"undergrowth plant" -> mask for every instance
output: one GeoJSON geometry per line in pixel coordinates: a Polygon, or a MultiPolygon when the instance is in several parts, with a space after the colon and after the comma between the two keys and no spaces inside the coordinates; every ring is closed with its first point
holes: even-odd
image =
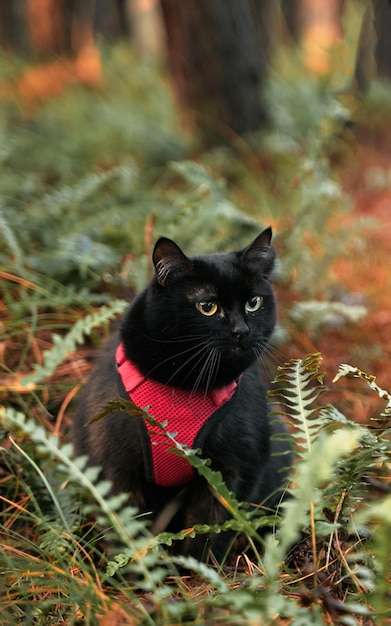
{"type": "MultiPolygon", "coordinates": [[[[280,368],[271,397],[288,420],[297,455],[286,499],[273,517],[261,509],[252,512],[228,491],[219,473],[213,471],[197,452],[181,446],[154,418],[127,401],[119,400],[122,409],[137,413],[165,433],[176,453],[185,456],[206,481],[232,517],[221,527],[198,526],[173,535],[167,532],[153,536],[144,518],[126,504],[126,495],[110,496],[110,484],[99,479],[99,468],[89,467],[85,457],[74,459],[72,447],[44,428],[32,416],[7,406],[0,409],[4,437],[2,467],[0,567],[2,602],[9,623],[19,620],[30,624],[73,623],[99,624],[99,618],[111,614],[132,623],[168,624],[179,623],[276,624],[335,623],[348,624],[385,623],[389,616],[388,587],[391,571],[389,556],[389,497],[383,477],[390,474],[390,395],[376,385],[375,380],[356,368],[342,365],[336,378],[350,374],[365,380],[388,404],[371,429],[351,423],[332,405],[319,402],[325,390],[319,353],[291,361],[280,368]],[[216,569],[212,564],[199,563],[192,558],[173,556],[169,547],[198,533],[223,532],[229,528],[246,537],[250,548],[234,565],[227,562],[216,569]],[[264,540],[259,537],[259,528],[266,524],[274,529],[264,540]],[[179,573],[184,568],[193,573],[193,582],[186,582],[179,573]],[[370,494],[379,484],[387,494],[380,497],[370,494]],[[192,585],[198,590],[193,596],[192,585]]],[[[113,410],[110,404],[98,419],[113,410]]],[[[45,374],[49,375],[49,362],[47,358],[45,374]]]]}

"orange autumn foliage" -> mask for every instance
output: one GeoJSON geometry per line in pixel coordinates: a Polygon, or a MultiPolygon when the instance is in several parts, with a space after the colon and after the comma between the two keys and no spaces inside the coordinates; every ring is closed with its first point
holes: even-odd
{"type": "Polygon", "coordinates": [[[57,96],[62,93],[67,86],[71,84],[80,84],[90,87],[94,87],[100,84],[102,80],[102,71],[100,58],[98,50],[93,46],[88,46],[81,49],[75,59],[59,59],[49,64],[36,66],[28,70],[19,81],[16,87],[16,94],[21,100],[21,106],[29,108],[35,108],[46,99],[57,96]]]}

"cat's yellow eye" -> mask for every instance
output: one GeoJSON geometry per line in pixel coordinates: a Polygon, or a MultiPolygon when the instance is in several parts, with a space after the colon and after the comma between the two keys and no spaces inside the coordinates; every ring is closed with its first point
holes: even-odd
{"type": "Polygon", "coordinates": [[[217,311],[218,307],[216,302],[210,301],[201,301],[196,303],[196,308],[204,315],[210,317],[208,316],[213,316],[217,311]]]}
{"type": "Polygon", "coordinates": [[[246,312],[252,313],[258,311],[261,307],[263,303],[263,298],[260,296],[254,296],[246,302],[245,307],[246,312]]]}

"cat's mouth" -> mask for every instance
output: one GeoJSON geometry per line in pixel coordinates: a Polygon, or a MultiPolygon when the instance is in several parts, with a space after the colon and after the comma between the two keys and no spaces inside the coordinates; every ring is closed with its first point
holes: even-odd
{"type": "Polygon", "coordinates": [[[244,347],[242,345],[238,344],[239,345],[233,346],[230,348],[230,352],[233,354],[241,354],[246,351],[244,347]]]}
{"type": "Polygon", "coordinates": [[[230,346],[227,351],[227,356],[230,356],[236,358],[246,356],[248,355],[250,351],[249,351],[248,347],[240,343],[238,343],[238,344],[230,346]]]}

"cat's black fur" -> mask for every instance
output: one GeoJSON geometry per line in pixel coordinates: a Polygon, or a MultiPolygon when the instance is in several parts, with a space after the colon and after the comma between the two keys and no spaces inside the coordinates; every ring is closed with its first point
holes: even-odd
{"type": "MultiPolygon", "coordinates": [[[[155,275],[147,287],[134,301],[123,320],[120,333],[127,357],[135,363],[144,375],[171,386],[208,392],[238,379],[237,390],[231,399],[208,420],[199,433],[196,443],[202,450],[203,457],[211,459],[213,469],[221,471],[227,485],[241,501],[274,507],[279,501],[285,474],[281,469],[289,463],[289,455],[272,456],[272,452],[284,450],[284,444],[271,441],[271,435],[284,429],[282,423],[273,424],[269,421],[266,391],[256,362],[264,354],[276,320],[276,306],[272,288],[268,279],[274,263],[275,253],[271,243],[271,228],[262,232],[247,248],[234,252],[187,257],[174,242],[165,238],[158,239],[153,254],[155,275]],[[198,309],[200,301],[208,311],[217,303],[217,312],[208,317],[198,309]]],[[[114,490],[130,492],[131,501],[154,520],[171,499],[181,492],[182,506],[169,527],[173,530],[190,527],[197,523],[221,523],[229,516],[201,477],[196,477],[187,488],[161,487],[147,481],[144,465],[142,430],[144,426],[140,417],[118,412],[86,427],[86,423],[99,412],[103,404],[120,396],[127,397],[116,368],[115,351],[120,339],[117,333],[110,339],[82,394],[74,419],[73,436],[77,454],[89,454],[92,463],[101,466],[105,477],[112,480],[114,490]]],[[[205,557],[205,537],[201,536],[178,545],[178,549],[200,557],[205,557]]],[[[227,539],[217,535],[209,538],[209,545],[219,560],[224,554],[227,539]]]]}

